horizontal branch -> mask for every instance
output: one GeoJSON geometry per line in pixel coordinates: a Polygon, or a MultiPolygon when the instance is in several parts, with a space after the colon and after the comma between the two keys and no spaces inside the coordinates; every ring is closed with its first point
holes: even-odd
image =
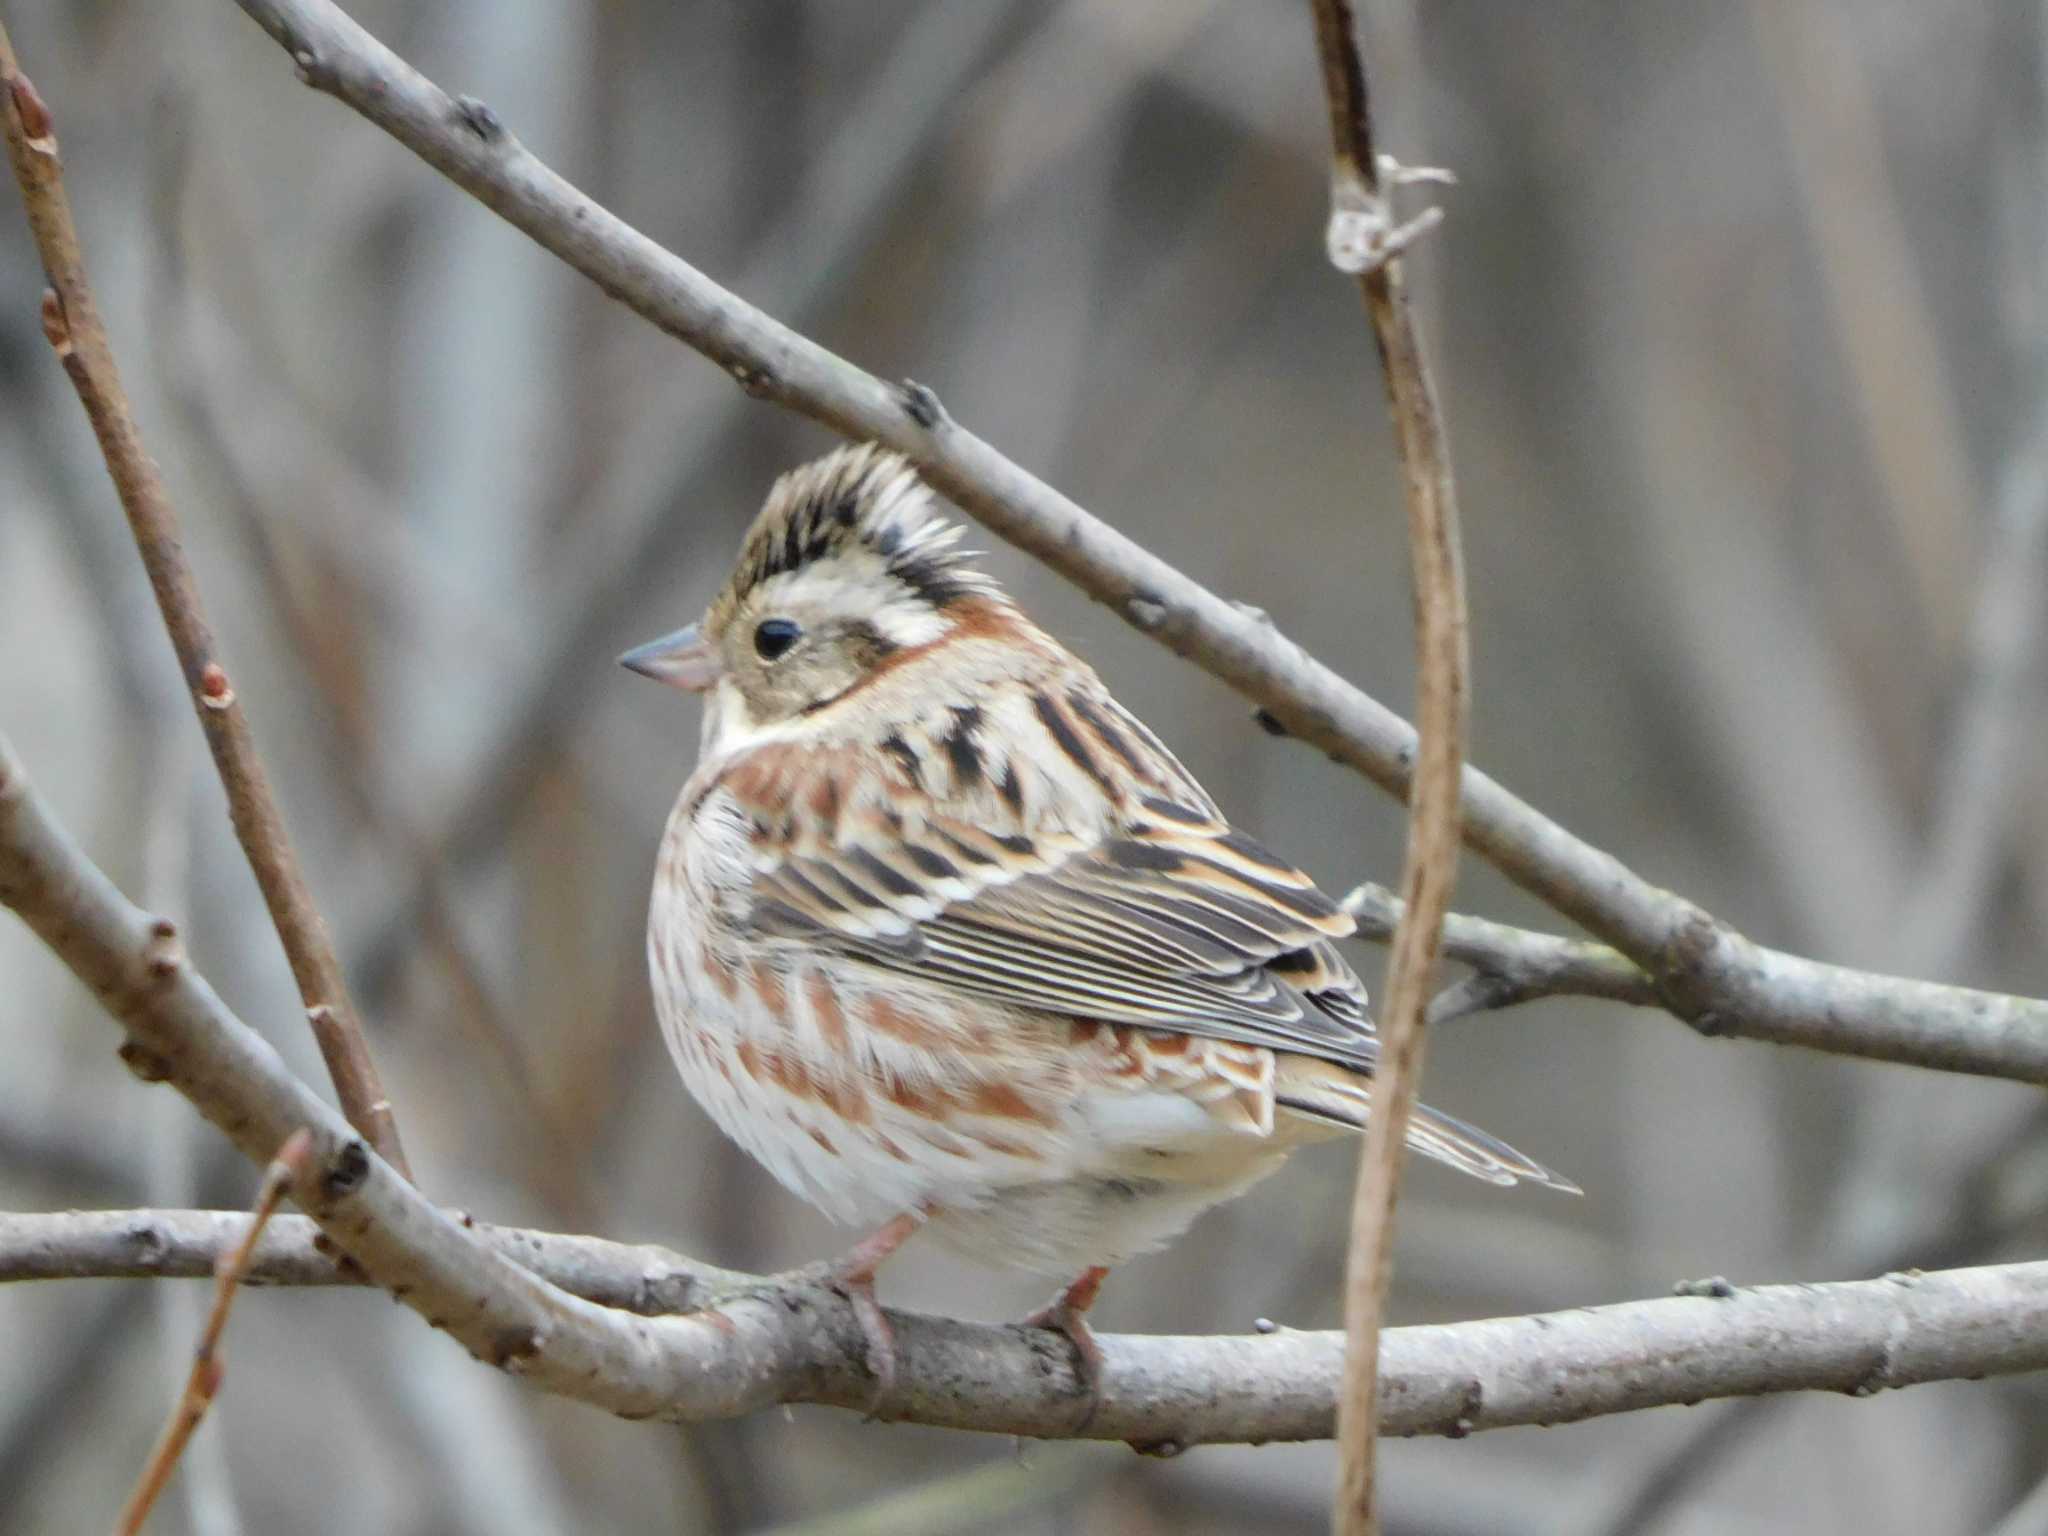
{"type": "MultiPolygon", "coordinates": [[[[1865,1396],[1890,1387],[2048,1368],[2048,1263],[2027,1263],[1826,1284],[1699,1288],[1692,1294],[1524,1317],[1387,1329],[1382,1336],[1382,1432],[1393,1435],[1453,1435],[1519,1425],[1547,1425],[1714,1398],[1813,1390],[1865,1396]]],[[[1157,1447],[1225,1440],[1324,1438],[1331,1432],[1343,1334],[1284,1330],[1255,1337],[1103,1336],[1109,1425],[1089,1432],[1157,1447]]],[[[1057,1434],[1072,1415],[1064,1353],[1030,1331],[892,1312],[908,1415],[924,1422],[1020,1434],[1057,1434]]],[[[788,1306],[791,1330],[835,1378],[857,1372],[858,1333],[817,1327],[804,1313],[818,1301],[806,1287],[708,1268],[664,1249],[456,1221],[472,1241],[556,1287],[591,1301],[645,1313],[706,1304],[716,1296],[750,1292],[788,1306]]],[[[244,1212],[137,1210],[0,1215],[0,1282],[85,1277],[206,1278],[249,1229],[244,1212]]],[[[330,1259],[311,1220],[279,1216],[261,1237],[247,1275],[248,1285],[313,1286],[365,1284],[365,1276],[330,1259]]]]}
{"type": "MultiPolygon", "coordinates": [[[[305,83],[349,106],[619,301],[726,369],[749,394],[777,402],[852,438],[877,440],[907,454],[938,489],[996,534],[1045,563],[1138,628],[1255,701],[1276,724],[1405,800],[1417,741],[1409,724],[1301,649],[1262,616],[1223,599],[1087,512],[951,419],[929,388],[881,381],[757,310],[592,200],[527,151],[485,103],[446,94],[325,0],[235,0],[289,53],[305,83]]],[[[1744,1037],[1902,1063],[2048,1084],[2048,1002],[1855,971],[1767,949],[1549,819],[1485,774],[1467,767],[1462,778],[1463,835],[1467,845],[1520,885],[1622,952],[1654,979],[1660,1005],[1705,1034],[1744,1037]]]]}

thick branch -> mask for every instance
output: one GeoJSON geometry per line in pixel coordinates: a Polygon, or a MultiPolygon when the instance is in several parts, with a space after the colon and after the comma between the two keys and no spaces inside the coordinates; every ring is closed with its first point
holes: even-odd
{"type": "MultiPolygon", "coordinates": [[[[1654,1299],[1534,1316],[1388,1329],[1382,1336],[1382,1432],[1406,1436],[1549,1424],[1721,1397],[1814,1390],[1863,1395],[1919,1383],[2048,1368],[2048,1263],[2035,1262],[1816,1285],[1768,1286],[1654,1299]]],[[[1256,1337],[1102,1336],[1117,1433],[1187,1444],[1245,1438],[1321,1438],[1331,1432],[1343,1336],[1285,1331],[1256,1337]]],[[[915,1418],[967,1428],[1034,1434],[1072,1413],[1061,1353],[1022,1330],[891,1312],[915,1418]]],[[[142,1211],[0,1215],[0,1282],[83,1277],[204,1278],[249,1229],[246,1212],[142,1211]]],[[[563,1290],[609,1306],[665,1312],[751,1285],[774,1295],[776,1283],[709,1268],[662,1249],[456,1221],[468,1239],[563,1290]]],[[[321,1229],[305,1218],[278,1216],[260,1237],[245,1283],[256,1286],[355,1285],[366,1277],[323,1253],[321,1229]]],[[[790,1286],[792,1350],[814,1349],[844,1374],[838,1350],[861,1347],[851,1327],[820,1326],[810,1294],[790,1286]]]]}
{"type": "Polygon", "coordinates": [[[1409,828],[1402,873],[1403,909],[1394,932],[1379,1023],[1382,1046],[1352,1208],[1345,1288],[1346,1358],[1339,1418],[1339,1482],[1334,1525],[1348,1536],[1375,1536],[1380,1529],[1375,1468],[1380,1328],[1392,1277],[1393,1234],[1403,1155],[1424,1058],[1424,1019],[1457,870],[1459,847],[1458,803],[1469,695],[1469,639],[1455,486],[1442,410],[1409,304],[1390,200],[1380,182],[1366,78],[1350,0],[1315,0],[1315,30],[1332,126],[1333,166],[1329,251],[1341,269],[1356,273],[1377,346],[1403,471],[1417,646],[1418,745],[1410,791],[1409,828]]]}
{"type": "MultiPolygon", "coordinates": [[[[726,368],[744,387],[855,438],[877,439],[910,455],[938,488],[997,534],[1039,559],[1153,637],[1257,702],[1277,724],[1399,796],[1407,795],[1416,738],[1407,723],[1301,650],[1261,617],[1222,599],[1095,518],[950,419],[928,389],[885,384],[748,305],[575,189],[524,149],[485,105],[448,96],[324,0],[235,0],[292,55],[303,80],[363,115],[621,302],[726,368]]],[[[2048,1003],[1849,970],[1765,949],[1551,821],[1482,773],[1463,770],[1463,838],[1474,851],[1562,913],[1613,945],[1655,977],[1664,1007],[1709,1035],[1737,1035],[1845,1054],[2048,1084],[2048,1003]]]]}
{"type": "Polygon", "coordinates": [[[407,1170],[389,1100],[384,1094],[323,920],[305,881],[240,701],[220,658],[191,567],[184,554],[179,520],[157,466],[147,453],[93,295],[67,196],[51,115],[31,83],[20,72],[4,27],[0,27],[0,90],[7,148],[49,284],[43,300],[43,328],[90,421],[155,594],[226,794],[230,818],[276,927],[336,1093],[350,1119],[401,1173],[407,1170]]]}

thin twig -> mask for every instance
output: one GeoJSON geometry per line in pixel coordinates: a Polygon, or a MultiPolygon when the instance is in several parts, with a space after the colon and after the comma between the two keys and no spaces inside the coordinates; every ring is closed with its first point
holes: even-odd
{"type": "MultiPolygon", "coordinates": [[[[234,0],[290,54],[303,81],[359,113],[621,302],[725,368],[748,393],[781,404],[852,438],[877,440],[909,455],[939,490],[996,533],[1260,705],[1280,729],[1327,752],[1391,793],[1406,797],[1417,738],[1406,722],[1290,642],[1269,620],[1225,600],[1094,517],[955,422],[928,388],[884,383],[741,300],[583,194],[530,153],[483,103],[450,97],[324,0],[234,0]]],[[[1738,1036],[1875,1059],[2048,1084],[2048,1002],[1897,978],[1826,964],[1759,946],[1688,899],[1656,885],[1545,816],[1476,769],[1464,769],[1461,801],[1466,846],[1562,914],[1623,952],[1654,977],[1665,1010],[1708,1036],[1738,1036]]]]}
{"type": "Polygon", "coordinates": [[[263,1231],[289,1189],[307,1173],[313,1145],[312,1133],[303,1127],[288,1137],[266,1169],[252,1215],[242,1239],[215,1260],[216,1293],[197,1345],[189,1377],[115,1527],[118,1536],[136,1536],[169,1478],[179,1457],[217,1395],[225,1374],[219,1346],[237,1289],[247,1273],[263,1231]]]}
{"type": "Polygon", "coordinates": [[[1399,249],[1431,225],[1426,216],[1402,226],[1393,214],[1373,137],[1368,89],[1350,0],[1315,0],[1315,30],[1332,131],[1332,207],[1327,244],[1332,262],[1358,279],[1379,352],[1403,472],[1415,607],[1418,744],[1409,795],[1409,829],[1402,874],[1403,910],[1394,934],[1378,1023],[1381,1047],[1351,1213],[1345,1284],[1346,1352],[1338,1419],[1339,1479],[1332,1526],[1341,1536],[1375,1536],[1380,1527],[1375,1481],[1380,1326],[1391,1282],[1393,1234],[1406,1136],[1424,1063],[1424,1020],[1460,854],[1458,807],[1469,689],[1468,630],[1455,490],[1441,408],[1410,307],[1399,249]]]}
{"type": "MultiPolygon", "coordinates": [[[[1427,1022],[1441,1023],[1479,1011],[1501,1009],[1547,997],[1565,995],[1592,997],[1649,1007],[1661,1006],[1655,984],[1640,967],[1616,950],[1596,942],[1555,936],[1454,912],[1443,919],[1442,954],[1472,968],[1472,975],[1444,989],[1431,1004],[1427,1022]]],[[[1391,942],[1405,907],[1401,899],[1383,886],[1367,881],[1354,888],[1341,903],[1357,922],[1359,936],[1373,942],[1391,942]]]]}
{"type": "Polygon", "coordinates": [[[4,27],[0,25],[0,81],[7,149],[50,287],[43,296],[43,329],[85,409],[132,530],[223,784],[231,818],[285,950],[317,1042],[345,1113],[386,1158],[409,1177],[391,1108],[381,1086],[325,926],[302,874],[240,701],[218,652],[183,545],[179,521],[157,466],[147,453],[90,285],[68,199],[50,110],[19,67],[4,27]]]}
{"type": "MultiPolygon", "coordinates": [[[[122,1056],[136,1072],[171,1083],[248,1156],[262,1159],[300,1125],[312,1131],[312,1156],[292,1195],[321,1231],[282,1218],[257,1244],[250,1275],[281,1282],[369,1278],[485,1361],[547,1390],[626,1416],[681,1421],[735,1417],[783,1401],[865,1408],[873,1396],[865,1336],[849,1304],[814,1278],[738,1276],[628,1245],[490,1229],[438,1209],[373,1153],[190,968],[172,926],[133,907],[55,823],[0,737],[0,901],[16,911],[129,1032],[122,1056]],[[314,1247],[323,1239],[354,1262],[346,1275],[314,1247]]],[[[1560,1422],[1718,1396],[1802,1390],[1864,1393],[1926,1381],[2048,1369],[2048,1264],[2035,1263],[1837,1284],[1681,1296],[1545,1316],[1394,1330],[1382,1336],[1382,1433],[1454,1435],[1506,1425],[1560,1422]]],[[[1085,1434],[1161,1450],[1209,1442],[1325,1438],[1333,1431],[1343,1336],[1283,1330],[1249,1338],[1104,1337],[1100,1401],[1085,1434]]],[[[1047,1438],[1072,1436],[1079,1384],[1068,1351],[1041,1331],[892,1313],[902,1416],[946,1427],[1047,1438]]],[[[244,1236],[239,1215],[147,1212],[0,1218],[0,1277],[94,1273],[201,1273],[220,1248],[244,1236]]]]}

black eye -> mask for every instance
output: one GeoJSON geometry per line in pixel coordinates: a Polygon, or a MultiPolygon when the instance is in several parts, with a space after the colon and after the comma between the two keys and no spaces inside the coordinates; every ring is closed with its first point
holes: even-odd
{"type": "Polygon", "coordinates": [[[775,660],[789,651],[802,635],[801,626],[788,618],[770,618],[762,621],[756,628],[754,642],[758,655],[765,660],[775,660]]]}

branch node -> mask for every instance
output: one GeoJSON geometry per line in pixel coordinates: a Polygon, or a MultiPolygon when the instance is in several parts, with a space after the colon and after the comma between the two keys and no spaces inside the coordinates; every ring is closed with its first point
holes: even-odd
{"type": "Polygon", "coordinates": [[[41,298],[40,313],[43,332],[47,341],[61,362],[70,357],[74,349],[73,337],[62,298],[54,288],[45,288],[41,298]]]}
{"type": "Polygon", "coordinates": [[[1877,1350],[1868,1370],[1845,1390],[1845,1395],[1858,1399],[1872,1397],[1895,1384],[1893,1378],[1895,1366],[1895,1338],[1887,1337],[1877,1350]]]}
{"type": "Polygon", "coordinates": [[[135,1262],[145,1267],[154,1268],[162,1263],[168,1256],[170,1245],[168,1237],[155,1221],[139,1219],[128,1224],[122,1234],[125,1241],[132,1245],[135,1262]]]}
{"type": "Polygon", "coordinates": [[[1131,1450],[1138,1455],[1158,1459],[1173,1459],[1182,1455],[1188,1448],[1187,1443],[1169,1436],[1153,1440],[1133,1440],[1126,1442],[1131,1450]]]}
{"type": "Polygon", "coordinates": [[[482,1357],[486,1363],[515,1374],[521,1372],[531,1360],[541,1352],[544,1341],[543,1331],[536,1327],[518,1326],[499,1331],[492,1336],[482,1357]]]}
{"type": "Polygon", "coordinates": [[[1681,1280],[1673,1284],[1672,1291],[1673,1296],[1724,1300],[1734,1298],[1738,1289],[1723,1276],[1715,1275],[1698,1279],[1681,1280]]]}
{"type": "Polygon", "coordinates": [[[217,711],[223,711],[233,706],[236,700],[236,695],[224,670],[217,662],[208,662],[201,671],[199,682],[200,701],[203,707],[217,711]]]}
{"type": "Polygon", "coordinates": [[[501,119],[489,105],[474,96],[462,95],[454,99],[454,113],[456,121],[482,142],[495,145],[506,137],[506,130],[501,119]]]}
{"type": "Polygon", "coordinates": [[[1390,154],[1382,153],[1377,156],[1378,175],[1382,184],[1399,187],[1422,184],[1456,186],[1459,180],[1454,171],[1444,167],[1406,165],[1390,154]]]}
{"type": "Polygon", "coordinates": [[[1257,706],[1252,712],[1251,717],[1261,730],[1274,737],[1284,739],[1292,734],[1282,721],[1270,710],[1264,706],[1257,706]]]}
{"type": "Polygon", "coordinates": [[[8,81],[13,106],[21,125],[27,148],[39,154],[55,157],[57,152],[53,119],[46,103],[27,75],[15,72],[8,81]]]}
{"type": "Polygon", "coordinates": [[[1454,1440],[1466,1438],[1476,1429],[1483,1411],[1485,1399],[1484,1385],[1478,1377],[1468,1377],[1464,1383],[1457,1409],[1445,1423],[1441,1431],[1445,1438],[1454,1440]]]}
{"type": "Polygon", "coordinates": [[[160,982],[167,981],[176,976],[184,964],[184,954],[176,925],[168,919],[159,918],[151,923],[149,940],[145,944],[143,952],[144,964],[150,976],[160,982]]]}
{"type": "Polygon", "coordinates": [[[1663,948],[1653,978],[1657,994],[1669,1010],[1709,1039],[1734,1028],[1726,1009],[1715,1006],[1717,990],[1711,973],[1718,969],[1716,952],[1731,932],[1707,911],[1685,902],[1663,948]]]}
{"type": "Polygon", "coordinates": [[[340,1145],[328,1160],[319,1180],[321,1192],[330,1199],[346,1198],[360,1189],[368,1177],[370,1166],[368,1149],[360,1137],[351,1137],[340,1145]]]}
{"type": "Polygon", "coordinates": [[[686,1270],[670,1268],[656,1268],[642,1274],[637,1288],[634,1310],[646,1316],[686,1313],[697,1309],[699,1304],[697,1279],[686,1270]]]}
{"type": "Polygon", "coordinates": [[[904,411],[916,425],[930,433],[949,423],[949,418],[939,398],[931,388],[912,379],[905,379],[900,386],[900,398],[904,411]]]}
{"type": "Polygon", "coordinates": [[[759,399],[768,398],[772,392],[773,377],[765,370],[758,370],[736,360],[728,366],[728,371],[742,392],[750,398],[759,399]]]}
{"type": "Polygon", "coordinates": [[[139,1081],[152,1084],[164,1081],[170,1076],[171,1066],[167,1059],[131,1037],[125,1040],[117,1049],[116,1055],[139,1081]]]}
{"type": "Polygon", "coordinates": [[[1397,221],[1388,199],[1365,183],[1351,167],[1339,164],[1333,172],[1330,215],[1326,231],[1326,252],[1331,264],[1344,273],[1362,277],[1378,271],[1442,222],[1443,210],[1433,204],[1405,221],[1397,221]]]}
{"type": "Polygon", "coordinates": [[[1150,633],[1160,628],[1169,616],[1169,608],[1155,598],[1142,594],[1134,594],[1124,603],[1124,612],[1129,622],[1142,631],[1150,633]]]}
{"type": "Polygon", "coordinates": [[[291,54],[295,75],[300,82],[310,87],[319,88],[324,84],[324,76],[317,56],[308,48],[302,46],[293,50],[291,54]]]}

